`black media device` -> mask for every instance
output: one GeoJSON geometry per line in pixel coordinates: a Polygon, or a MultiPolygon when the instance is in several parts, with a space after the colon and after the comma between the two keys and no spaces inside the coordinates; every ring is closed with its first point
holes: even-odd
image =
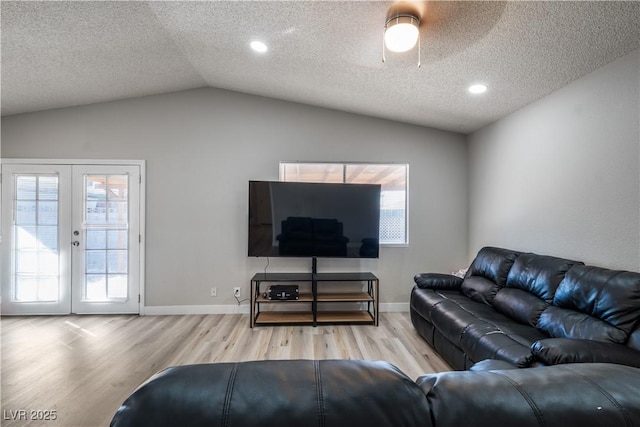
{"type": "Polygon", "coordinates": [[[296,182],[249,181],[248,255],[258,257],[305,257],[352,258],[379,258],[379,230],[381,185],[371,184],[301,183],[296,182]]]}
{"type": "Polygon", "coordinates": [[[299,300],[299,290],[297,285],[273,285],[268,288],[266,297],[270,300],[299,300]]]}

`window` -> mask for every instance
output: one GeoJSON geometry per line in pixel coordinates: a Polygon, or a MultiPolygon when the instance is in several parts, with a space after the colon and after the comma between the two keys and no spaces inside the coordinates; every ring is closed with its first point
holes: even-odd
{"type": "Polygon", "coordinates": [[[380,244],[408,244],[408,222],[407,218],[408,208],[408,164],[393,164],[337,163],[314,163],[280,162],[280,181],[299,182],[341,183],[381,184],[380,244]]]}
{"type": "Polygon", "coordinates": [[[13,300],[21,302],[48,302],[57,301],[58,295],[60,260],[60,249],[58,244],[59,224],[58,214],[59,192],[59,179],[58,175],[38,174],[17,174],[15,178],[13,224],[13,240],[12,275],[14,287],[12,294],[13,300]]]}

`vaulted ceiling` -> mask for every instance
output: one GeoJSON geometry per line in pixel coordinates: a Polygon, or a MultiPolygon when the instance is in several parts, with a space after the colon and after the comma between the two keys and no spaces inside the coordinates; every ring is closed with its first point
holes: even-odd
{"type": "Polygon", "coordinates": [[[220,88],[465,133],[476,130],[640,47],[640,2],[489,1],[473,2],[445,1],[412,2],[420,11],[421,64],[418,68],[418,49],[401,54],[386,52],[386,62],[382,62],[382,33],[387,14],[395,2],[369,1],[328,2],[322,1],[163,1],[151,2],[89,1],[1,1],[2,116],[205,87],[220,88]],[[480,82],[489,87],[483,96],[467,93],[467,86],[480,82]],[[263,41],[270,50],[260,55],[249,48],[251,40],[263,41]]]}

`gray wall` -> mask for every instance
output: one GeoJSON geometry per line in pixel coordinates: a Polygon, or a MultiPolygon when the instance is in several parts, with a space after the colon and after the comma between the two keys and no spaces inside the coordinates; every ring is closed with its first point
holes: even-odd
{"type": "Polygon", "coordinates": [[[584,77],[540,100],[469,136],[469,204],[470,212],[469,235],[469,257],[473,256],[481,246],[493,245],[578,259],[594,265],[638,271],[640,267],[640,230],[639,51],[635,51],[584,77]]]}
{"type": "MultiPolygon", "coordinates": [[[[248,296],[248,282],[253,273],[265,269],[265,259],[247,258],[247,180],[277,180],[280,160],[410,162],[410,246],[382,248],[380,260],[320,260],[319,269],[326,271],[368,270],[381,277],[381,303],[407,304],[413,274],[424,271],[447,272],[467,265],[481,246],[494,245],[573,258],[597,265],[639,271],[640,259],[639,55],[637,51],[468,136],[214,89],[204,89],[2,118],[2,157],[11,158],[143,159],[147,161],[146,304],[152,306],[232,304],[232,287],[242,286],[244,296],[248,296]],[[211,286],[218,287],[218,298],[208,297],[211,286]]],[[[309,271],[309,260],[271,258],[270,271],[309,271]]]]}
{"type": "MultiPolygon", "coordinates": [[[[279,160],[327,161],[410,162],[410,246],[382,248],[380,260],[319,260],[319,271],[373,271],[381,278],[381,303],[407,303],[414,273],[426,271],[450,271],[467,264],[467,153],[465,136],[453,133],[214,89],[199,89],[185,92],[6,117],[2,119],[2,156],[6,158],[143,159],[147,161],[146,274],[146,304],[152,306],[232,304],[232,287],[241,286],[247,298],[250,277],[265,267],[266,259],[247,258],[248,180],[277,180],[279,160]],[[208,289],[213,286],[218,287],[218,298],[210,298],[208,289]]],[[[272,258],[268,271],[309,271],[310,260],[272,258]]]]}

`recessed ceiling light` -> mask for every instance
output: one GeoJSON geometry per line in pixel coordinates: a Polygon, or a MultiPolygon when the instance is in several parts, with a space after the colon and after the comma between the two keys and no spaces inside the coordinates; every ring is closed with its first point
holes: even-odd
{"type": "Polygon", "coordinates": [[[268,49],[268,47],[263,42],[257,41],[252,41],[250,44],[250,46],[253,50],[257,52],[262,53],[266,52],[268,49]]]}
{"type": "Polygon", "coordinates": [[[487,86],[482,84],[475,84],[470,86],[469,85],[468,91],[473,94],[480,94],[486,92],[487,88],[487,86]]]}

